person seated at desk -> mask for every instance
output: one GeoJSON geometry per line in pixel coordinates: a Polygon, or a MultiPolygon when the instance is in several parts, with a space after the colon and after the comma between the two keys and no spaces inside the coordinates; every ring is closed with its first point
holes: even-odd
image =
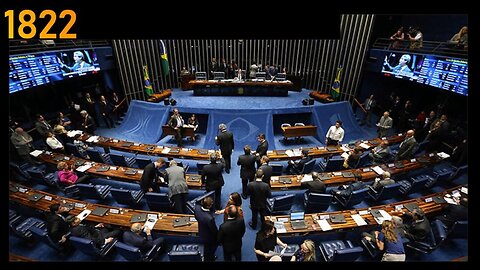
{"type": "Polygon", "coordinates": [[[467,49],[468,47],[468,28],[467,26],[463,26],[458,33],[457,33],[447,42],[447,46],[462,49],[467,49]]]}
{"type": "Polygon", "coordinates": [[[185,68],[187,67],[183,66],[181,71],[180,72],[181,77],[182,76],[188,75],[191,73],[185,68]]]}
{"type": "Polygon", "coordinates": [[[293,161],[294,160],[290,160],[286,169],[286,173],[296,175],[302,173],[303,170],[306,163],[313,159],[308,154],[308,149],[302,149],[301,154],[301,159],[293,161]]]}
{"type": "Polygon", "coordinates": [[[388,141],[386,140],[382,140],[380,144],[377,146],[368,154],[374,163],[384,163],[387,161],[391,154],[391,150],[389,146],[388,145],[388,141]]]}
{"type": "Polygon", "coordinates": [[[88,180],[91,177],[88,175],[84,175],[79,178],[74,171],[74,165],[69,165],[65,162],[62,161],[57,164],[58,174],[59,179],[60,183],[64,184],[68,186],[78,183],[82,183],[88,180]]]}
{"type": "Polygon", "coordinates": [[[385,171],[384,171],[380,178],[375,178],[375,179],[371,187],[377,191],[379,191],[384,187],[395,183],[395,180],[390,178],[391,174],[389,172],[385,171]]]}
{"type": "Polygon", "coordinates": [[[345,158],[344,162],[343,167],[348,169],[349,168],[356,168],[357,165],[363,152],[361,147],[355,147],[353,151],[351,151],[347,158],[345,158]]]}
{"type": "Polygon", "coordinates": [[[443,209],[443,213],[438,219],[442,221],[447,227],[449,229],[453,226],[456,221],[464,221],[468,220],[468,197],[464,196],[460,197],[456,197],[452,196],[452,198],[456,204],[446,204],[445,208],[443,209]]]}
{"type": "Polygon", "coordinates": [[[116,238],[120,237],[123,231],[116,229],[112,230],[102,223],[98,223],[97,225],[93,226],[89,224],[81,224],[81,219],[76,216],[70,219],[71,232],[71,236],[74,236],[88,239],[93,241],[94,244],[98,247],[100,247],[111,242],[116,238]]]}
{"type": "Polygon", "coordinates": [[[276,229],[273,222],[267,219],[262,225],[261,230],[256,234],[256,238],[254,247],[254,251],[257,257],[257,261],[263,262],[268,261],[272,255],[269,251],[273,251],[276,245],[280,245],[284,248],[287,247],[287,244],[283,242],[278,238],[276,229]]]}
{"type": "Polygon", "coordinates": [[[413,241],[422,241],[426,239],[430,233],[431,229],[430,222],[425,216],[425,214],[423,210],[419,208],[415,208],[412,212],[405,212],[403,216],[411,219],[411,223],[405,226],[405,236],[409,239],[413,241]]]}
{"type": "Polygon", "coordinates": [[[306,188],[308,193],[325,193],[326,191],[326,186],[324,182],[319,178],[319,176],[318,172],[312,172],[312,181],[301,182],[301,188],[304,189],[306,188]]]}
{"type": "Polygon", "coordinates": [[[290,261],[295,262],[316,261],[315,248],[315,243],[311,240],[307,239],[300,245],[300,249],[297,250],[292,257],[290,261]]]}
{"type": "MultiPolygon", "coordinates": [[[[189,127],[193,127],[194,133],[195,133],[198,127],[199,123],[198,119],[197,119],[195,114],[192,114],[190,118],[188,118],[187,124],[189,127]]],[[[196,133],[194,136],[190,138],[193,141],[197,140],[196,139],[196,133]]]]}
{"type": "Polygon", "coordinates": [[[144,227],[144,224],[136,222],[131,225],[130,231],[125,231],[123,234],[123,243],[136,247],[140,249],[142,253],[147,252],[154,246],[157,246],[160,250],[160,248],[165,246],[165,239],[161,237],[154,239],[152,237],[150,229],[144,227]]]}
{"type": "Polygon", "coordinates": [[[331,190],[331,194],[335,196],[346,198],[350,197],[353,191],[359,190],[365,187],[365,183],[359,180],[356,180],[356,181],[352,183],[349,185],[343,185],[338,187],[331,190]]]}
{"type": "Polygon", "coordinates": [[[50,149],[54,151],[58,151],[62,152],[64,151],[64,147],[62,143],[54,136],[53,132],[47,132],[46,144],[48,145],[50,149]]]}

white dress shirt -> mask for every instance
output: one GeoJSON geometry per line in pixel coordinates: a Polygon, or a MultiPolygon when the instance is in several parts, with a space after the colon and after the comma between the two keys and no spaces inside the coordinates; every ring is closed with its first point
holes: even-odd
{"type": "Polygon", "coordinates": [[[326,137],[336,141],[340,142],[343,140],[344,136],[344,131],[342,127],[336,128],[336,126],[335,125],[330,127],[326,135],[326,137]]]}
{"type": "Polygon", "coordinates": [[[59,149],[63,148],[63,146],[61,142],[57,139],[54,137],[49,137],[46,139],[46,143],[51,147],[49,148],[55,149],[59,149]]]}

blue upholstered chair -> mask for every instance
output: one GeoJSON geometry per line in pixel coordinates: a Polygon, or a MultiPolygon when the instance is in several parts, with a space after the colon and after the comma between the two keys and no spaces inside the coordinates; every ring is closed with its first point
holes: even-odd
{"type": "Polygon", "coordinates": [[[80,237],[71,236],[70,238],[70,242],[71,242],[73,246],[85,254],[96,257],[105,257],[113,248],[118,240],[119,239],[115,239],[109,243],[105,244],[101,247],[97,247],[92,240],[80,237]]]}
{"type": "Polygon", "coordinates": [[[319,193],[305,192],[304,197],[304,207],[306,212],[322,212],[328,209],[333,197],[331,194],[323,194],[319,193]]]}
{"type": "Polygon", "coordinates": [[[164,211],[168,212],[171,211],[171,203],[170,201],[167,193],[160,193],[148,192],[146,193],[145,193],[144,197],[146,200],[150,210],[155,211],[164,211]]]}
{"type": "Polygon", "coordinates": [[[425,254],[429,254],[441,245],[447,237],[447,232],[445,226],[441,221],[437,219],[431,222],[431,227],[432,229],[426,239],[422,241],[410,241],[406,243],[406,247],[414,250],[421,253],[425,254]]]}
{"type": "Polygon", "coordinates": [[[319,246],[322,259],[327,262],[334,261],[354,261],[360,256],[363,251],[363,248],[359,246],[355,246],[348,240],[345,241],[341,240],[332,240],[330,241],[321,242],[319,246]]]}
{"type": "Polygon", "coordinates": [[[111,187],[112,186],[106,185],[100,185],[84,184],[80,183],[75,185],[79,190],[80,194],[84,197],[98,200],[102,200],[107,197],[110,191],[111,187]]]}
{"type": "Polygon", "coordinates": [[[110,153],[109,155],[111,160],[114,165],[119,166],[132,168],[135,163],[135,157],[132,157],[128,158],[122,155],[118,154],[110,153]]]}
{"type": "Polygon", "coordinates": [[[30,228],[30,232],[32,233],[33,237],[36,241],[45,243],[46,244],[55,250],[60,252],[60,254],[63,254],[63,252],[68,250],[65,250],[65,247],[60,246],[58,243],[53,241],[48,234],[46,227],[42,228],[39,228],[34,226],[30,228]]]}
{"type": "Polygon", "coordinates": [[[213,190],[195,198],[193,200],[187,201],[187,209],[189,210],[190,214],[194,214],[194,212],[196,204],[202,203],[201,202],[202,200],[207,197],[212,197],[213,200],[215,200],[215,191],[213,190]]]}
{"type": "Polygon", "coordinates": [[[144,158],[140,158],[136,157],[135,160],[138,168],[141,169],[143,169],[149,164],[153,162],[149,159],[144,158]]]}
{"type": "Polygon", "coordinates": [[[173,262],[188,261],[197,261],[195,262],[203,261],[204,247],[203,245],[197,244],[177,244],[179,245],[174,245],[171,250],[168,254],[169,258],[169,260],[173,262]]]}
{"type": "Polygon", "coordinates": [[[398,183],[394,183],[384,187],[379,190],[377,190],[370,186],[368,186],[369,190],[368,189],[368,194],[372,199],[374,201],[380,201],[388,199],[391,199],[396,196],[400,194],[400,184],[398,183]]]}
{"type": "Polygon", "coordinates": [[[124,204],[126,205],[133,206],[139,203],[143,197],[144,196],[144,192],[140,190],[132,190],[124,189],[112,188],[111,187],[110,192],[113,198],[120,204],[124,204]]]}
{"type": "Polygon", "coordinates": [[[15,228],[13,228],[15,234],[20,237],[27,240],[31,240],[32,238],[32,234],[30,230],[32,227],[36,227],[41,229],[46,228],[46,225],[44,221],[34,217],[30,217],[26,219],[18,223],[17,223],[15,228]]]}
{"type": "Polygon", "coordinates": [[[361,189],[353,191],[350,196],[346,198],[342,196],[338,196],[334,195],[335,200],[345,208],[349,208],[363,201],[366,196],[369,189],[370,188],[366,187],[361,189]]]}
{"type": "Polygon", "coordinates": [[[267,200],[267,210],[272,214],[291,211],[290,210],[294,202],[295,196],[294,194],[286,194],[286,195],[269,198],[267,200]]]}
{"type": "Polygon", "coordinates": [[[457,238],[468,239],[468,220],[466,221],[456,221],[448,231],[448,238],[457,238]]]}
{"type": "Polygon", "coordinates": [[[144,253],[137,247],[132,246],[119,241],[118,240],[115,244],[116,249],[119,254],[125,258],[130,261],[140,261],[149,262],[155,259],[159,253],[162,247],[157,245],[154,245],[151,249],[144,253]]]}
{"type": "Polygon", "coordinates": [[[95,161],[96,162],[108,164],[113,165],[113,164],[108,153],[101,153],[96,149],[91,148],[87,148],[86,151],[91,160],[95,161]]]}

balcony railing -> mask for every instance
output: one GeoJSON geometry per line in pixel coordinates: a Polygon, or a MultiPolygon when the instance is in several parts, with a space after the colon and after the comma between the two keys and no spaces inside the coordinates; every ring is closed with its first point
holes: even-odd
{"type": "Polygon", "coordinates": [[[427,41],[423,41],[422,47],[413,49],[409,48],[413,41],[403,40],[404,41],[396,40],[392,40],[385,38],[377,38],[372,47],[373,49],[377,49],[393,51],[409,51],[417,53],[438,55],[455,57],[464,59],[468,58],[468,48],[459,48],[454,44],[447,42],[427,41]]]}

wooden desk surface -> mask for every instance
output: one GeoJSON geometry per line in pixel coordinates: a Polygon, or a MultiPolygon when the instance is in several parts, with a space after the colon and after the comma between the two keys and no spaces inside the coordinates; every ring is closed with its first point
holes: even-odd
{"type": "MultiPolygon", "coordinates": [[[[140,183],[143,170],[134,168],[115,166],[110,165],[101,163],[92,163],[92,161],[79,158],[72,155],[70,156],[66,156],[62,154],[55,153],[49,154],[43,153],[38,156],[38,159],[51,164],[56,164],[61,161],[64,161],[68,164],[72,164],[76,162],[74,161],[81,160],[86,163],[90,163],[94,165],[85,172],[91,175],[106,178],[113,178],[117,180],[128,182],[136,183],[140,183]],[[109,166],[110,168],[108,171],[102,172],[95,171],[102,166],[109,166]],[[126,175],[125,171],[131,169],[138,171],[133,175],[126,175]],[[64,160],[55,160],[55,157],[62,158],[64,160]],[[112,167],[116,168],[116,170],[111,170],[112,167]],[[69,158],[65,161],[64,157],[69,158]]],[[[187,174],[186,179],[188,187],[192,189],[204,189],[204,186],[202,186],[201,181],[189,181],[193,177],[198,179],[199,175],[191,174],[187,174]]]]}
{"type": "MultiPolygon", "coordinates": [[[[445,204],[437,203],[429,199],[439,196],[443,197],[447,193],[451,193],[456,190],[460,190],[461,185],[441,192],[432,194],[419,198],[407,200],[391,204],[376,206],[369,208],[363,208],[333,212],[325,212],[321,213],[305,214],[305,222],[308,226],[307,229],[293,230],[289,221],[283,223],[287,232],[279,232],[278,235],[289,235],[293,236],[300,235],[305,235],[311,233],[325,233],[345,231],[350,230],[354,230],[358,228],[367,229],[371,230],[374,226],[380,226],[375,220],[373,215],[368,212],[361,212],[364,211],[379,209],[381,209],[393,216],[401,216],[404,212],[408,212],[408,210],[402,206],[408,203],[416,203],[427,215],[433,213],[440,212],[445,204]],[[330,221],[329,216],[335,214],[343,214],[347,223],[339,223],[335,224],[330,221]],[[363,213],[360,215],[368,224],[359,227],[352,217],[352,215],[363,213]],[[326,219],[332,230],[324,231],[321,228],[318,223],[318,219],[326,219]],[[399,206],[399,210],[396,210],[395,206],[399,206]]],[[[274,222],[281,218],[290,220],[288,215],[283,215],[279,216],[266,216],[266,219],[270,219],[274,222]]]]}
{"type": "MultiPolygon", "coordinates": [[[[138,143],[122,140],[115,139],[106,137],[99,136],[98,141],[89,142],[101,147],[115,149],[120,151],[131,152],[137,154],[151,155],[185,159],[204,160],[209,160],[210,151],[211,152],[215,150],[197,149],[184,148],[172,147],[160,146],[153,144],[148,144],[138,143]],[[166,150],[166,148],[173,149],[179,149],[179,153],[172,153],[166,150]],[[128,143],[133,145],[127,146],[123,146],[128,143]]],[[[92,135],[84,133],[79,139],[80,140],[86,142],[92,135]]],[[[219,152],[216,154],[220,154],[219,152]]]]}
{"type": "Polygon", "coordinates": [[[92,215],[91,214],[86,217],[86,220],[94,222],[103,222],[103,223],[122,227],[127,230],[130,228],[130,224],[131,217],[135,214],[143,213],[156,214],[160,217],[154,226],[154,230],[159,232],[171,234],[196,235],[198,232],[198,222],[191,222],[190,226],[173,227],[173,219],[186,216],[191,217],[195,217],[191,215],[169,213],[165,213],[132,209],[115,207],[107,205],[101,205],[59,196],[27,187],[13,182],[9,182],[10,187],[15,186],[15,185],[26,189],[25,194],[19,191],[15,192],[9,191],[9,200],[31,208],[49,212],[49,206],[53,203],[61,203],[64,201],[67,203],[76,203],[86,206],[84,207],[76,207],[68,212],[73,215],[77,215],[86,209],[93,210],[97,207],[101,207],[105,208],[118,210],[119,214],[109,212],[103,217],[92,215]],[[36,193],[48,196],[52,198],[51,202],[44,197],[36,202],[29,200],[28,196],[36,193]]]}
{"type": "Polygon", "coordinates": [[[309,125],[305,125],[307,126],[297,126],[285,127],[281,127],[283,135],[285,138],[292,137],[311,136],[315,136],[316,132],[317,126],[309,125]]]}
{"type": "MultiPolygon", "coordinates": [[[[425,155],[425,157],[428,162],[420,163],[416,159],[399,161],[405,166],[402,168],[396,168],[393,163],[371,166],[362,168],[345,170],[334,172],[318,173],[330,177],[330,179],[322,181],[328,186],[337,186],[350,183],[354,181],[355,177],[343,177],[341,173],[346,172],[359,173],[362,177],[362,181],[370,181],[379,175],[371,169],[378,166],[384,170],[390,172],[392,176],[396,174],[403,173],[416,170],[425,166],[439,162],[441,159],[435,155],[431,157],[425,155]]],[[[301,181],[304,175],[286,175],[282,176],[271,176],[271,189],[297,189],[301,187],[301,181]],[[289,178],[292,183],[287,184],[278,182],[280,178],[289,178]]]]}
{"type": "Polygon", "coordinates": [[[192,80],[188,83],[191,88],[205,87],[209,86],[210,87],[214,86],[218,87],[241,86],[245,86],[268,87],[280,87],[285,88],[294,86],[293,85],[293,83],[289,81],[284,81],[284,82],[265,80],[267,81],[244,81],[240,82],[236,81],[229,82],[208,80],[192,80]]]}
{"type": "MultiPolygon", "coordinates": [[[[301,151],[293,151],[294,149],[288,149],[286,150],[273,150],[267,151],[267,155],[270,160],[277,161],[286,160],[299,159],[301,151]],[[286,152],[290,150],[290,156],[286,152]]],[[[340,155],[347,149],[343,149],[342,146],[328,146],[331,147],[335,147],[336,150],[329,151],[325,146],[321,146],[317,147],[309,148],[309,155],[316,158],[321,157],[327,157],[336,155],[340,155]]],[[[374,138],[374,139],[363,141],[359,141],[355,144],[358,146],[363,142],[370,147],[368,149],[374,148],[381,143],[382,139],[380,138],[374,138]]],[[[389,146],[400,142],[404,139],[405,135],[403,134],[401,135],[396,135],[384,138],[389,142],[389,146]]],[[[353,150],[352,148],[347,150],[353,150]]]]}

